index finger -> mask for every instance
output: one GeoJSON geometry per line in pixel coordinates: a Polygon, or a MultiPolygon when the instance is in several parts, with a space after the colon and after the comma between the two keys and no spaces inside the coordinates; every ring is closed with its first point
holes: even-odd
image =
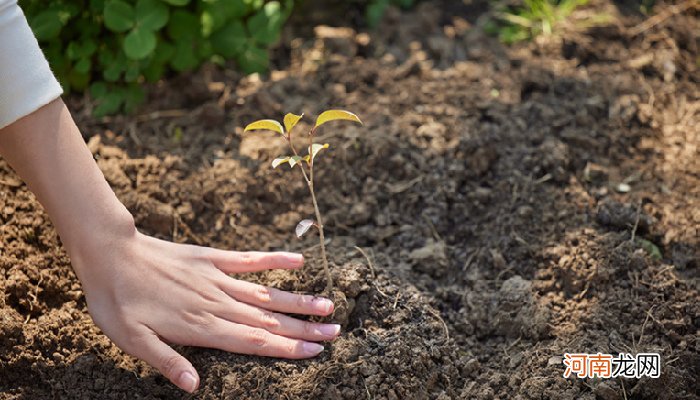
{"type": "Polygon", "coordinates": [[[285,313],[297,314],[326,316],[332,313],[334,309],[334,305],[332,301],[325,298],[288,292],[244,281],[228,278],[222,288],[228,295],[236,300],[268,310],[285,313]]]}
{"type": "Polygon", "coordinates": [[[272,269],[296,269],[303,265],[304,259],[302,255],[297,253],[283,252],[268,252],[248,251],[244,252],[234,251],[228,251],[216,249],[208,249],[206,256],[217,268],[226,273],[235,273],[254,272],[272,269]]]}

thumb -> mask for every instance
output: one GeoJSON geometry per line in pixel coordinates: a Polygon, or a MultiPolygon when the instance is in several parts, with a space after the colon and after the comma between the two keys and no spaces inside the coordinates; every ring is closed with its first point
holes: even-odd
{"type": "Polygon", "coordinates": [[[183,390],[192,393],[199,387],[199,378],[197,372],[189,361],[161,340],[154,334],[148,334],[141,343],[142,347],[136,350],[133,355],[159,370],[160,373],[167,378],[174,384],[183,390]]]}

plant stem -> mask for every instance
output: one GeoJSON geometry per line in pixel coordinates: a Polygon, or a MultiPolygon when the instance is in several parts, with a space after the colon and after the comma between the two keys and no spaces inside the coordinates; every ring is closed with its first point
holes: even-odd
{"type": "MultiPolygon", "coordinates": [[[[302,174],[311,194],[312,200],[317,221],[317,226],[319,230],[319,238],[323,262],[324,272],[326,276],[327,282],[326,290],[329,294],[332,293],[333,287],[333,283],[325,248],[325,243],[324,228],[320,211],[315,195],[313,181],[313,159],[309,156],[309,173],[308,177],[302,163],[299,166],[302,174]]],[[[298,156],[298,153],[292,143],[290,136],[286,139],[294,155],[298,156]]],[[[311,143],[313,134],[313,129],[310,135],[310,143],[311,143]]],[[[309,152],[311,149],[311,145],[309,147],[309,152]]]]}
{"type": "Polygon", "coordinates": [[[327,285],[326,289],[329,294],[332,292],[333,287],[333,283],[327,258],[325,246],[324,227],[321,215],[316,199],[313,187],[313,177],[309,182],[309,187],[311,194],[316,216],[319,233],[319,238],[321,249],[325,274],[327,279],[327,285]]]}

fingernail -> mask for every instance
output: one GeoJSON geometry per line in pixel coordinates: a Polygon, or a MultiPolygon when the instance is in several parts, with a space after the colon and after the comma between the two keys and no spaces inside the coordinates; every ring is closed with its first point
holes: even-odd
{"type": "Polygon", "coordinates": [[[333,337],[337,336],[340,331],[340,325],[336,324],[325,324],[320,326],[319,325],[318,329],[322,335],[327,336],[333,336],[333,337]]]}
{"type": "Polygon", "coordinates": [[[315,356],[324,350],[323,346],[316,343],[309,342],[305,342],[304,344],[303,342],[303,350],[306,354],[315,356]]]}
{"type": "Polygon", "coordinates": [[[295,253],[287,253],[287,258],[292,265],[298,266],[302,265],[304,260],[303,255],[295,253]]]}
{"type": "Polygon", "coordinates": [[[197,386],[197,380],[191,372],[185,371],[180,374],[178,381],[178,385],[183,389],[190,393],[194,392],[197,386]]]}
{"type": "Polygon", "coordinates": [[[317,310],[325,314],[330,313],[333,307],[333,302],[327,299],[319,299],[315,306],[317,310]]]}

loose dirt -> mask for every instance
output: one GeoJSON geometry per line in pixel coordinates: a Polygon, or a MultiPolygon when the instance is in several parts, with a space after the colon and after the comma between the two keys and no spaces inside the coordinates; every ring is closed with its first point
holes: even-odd
{"type": "Polygon", "coordinates": [[[340,124],[323,128],[322,139],[332,146],[320,159],[317,188],[327,227],[343,335],[315,360],[288,361],[242,356],[207,349],[181,348],[202,375],[201,389],[195,396],[183,395],[149,366],[121,353],[91,322],[79,284],[49,220],[33,196],[3,160],[0,167],[0,399],[78,398],[327,399],[698,399],[700,306],[697,280],[700,263],[700,75],[698,71],[698,10],[691,8],[650,25],[645,17],[607,2],[594,2],[592,10],[612,13],[615,22],[596,28],[565,30],[562,35],[506,48],[478,30],[488,9],[484,4],[434,1],[404,13],[391,9],[376,32],[357,34],[353,27],[309,29],[309,40],[291,40],[302,27],[290,28],[276,53],[276,70],[267,77],[241,77],[230,69],[212,67],[158,84],[141,115],[92,120],[90,98],[70,98],[71,106],[101,169],[121,200],[133,212],[141,231],[166,239],[230,249],[303,251],[309,261],[303,271],[258,273],[247,278],[287,290],[316,293],[325,287],[313,236],[298,241],[292,234],[295,223],[313,212],[302,181],[268,164],[283,151],[283,143],[264,133],[242,135],[241,127],[252,120],[301,111],[312,117],[331,106],[351,110],[363,118],[365,127],[340,124]],[[662,359],[661,378],[607,380],[562,378],[564,352],[660,352],[662,359]]]}

